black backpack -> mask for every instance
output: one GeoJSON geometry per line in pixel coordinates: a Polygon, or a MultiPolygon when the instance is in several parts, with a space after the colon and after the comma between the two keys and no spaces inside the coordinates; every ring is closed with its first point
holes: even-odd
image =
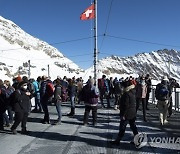
{"type": "Polygon", "coordinates": [[[82,96],[81,100],[87,102],[90,97],[91,93],[90,95],[91,91],[91,88],[88,84],[84,86],[82,90],[82,96]]]}
{"type": "Polygon", "coordinates": [[[168,99],[169,97],[169,91],[168,86],[160,83],[160,85],[159,83],[156,87],[155,94],[155,96],[157,100],[162,100],[163,101],[168,99]]]}

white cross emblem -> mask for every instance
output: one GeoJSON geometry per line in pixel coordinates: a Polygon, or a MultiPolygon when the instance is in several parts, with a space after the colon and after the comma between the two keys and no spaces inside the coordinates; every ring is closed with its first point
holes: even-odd
{"type": "Polygon", "coordinates": [[[83,13],[86,15],[87,19],[93,11],[88,9],[86,12],[83,13]]]}

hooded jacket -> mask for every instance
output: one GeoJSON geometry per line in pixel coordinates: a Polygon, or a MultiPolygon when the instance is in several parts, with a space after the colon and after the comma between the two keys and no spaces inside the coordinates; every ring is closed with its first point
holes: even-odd
{"type": "Polygon", "coordinates": [[[121,98],[120,109],[120,116],[126,117],[124,118],[128,120],[135,118],[136,116],[136,94],[135,85],[131,85],[127,87],[124,90],[124,92],[121,98]]]}

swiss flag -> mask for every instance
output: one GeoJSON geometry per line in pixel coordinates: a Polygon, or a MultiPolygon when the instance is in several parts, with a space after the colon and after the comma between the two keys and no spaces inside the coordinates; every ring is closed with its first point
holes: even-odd
{"type": "Polygon", "coordinates": [[[82,20],[86,20],[95,18],[95,5],[93,4],[90,6],[81,14],[80,19],[82,20]]]}

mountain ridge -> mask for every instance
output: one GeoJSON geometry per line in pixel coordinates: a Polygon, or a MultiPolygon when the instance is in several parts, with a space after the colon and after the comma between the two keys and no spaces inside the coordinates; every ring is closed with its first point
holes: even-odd
{"type": "MultiPolygon", "coordinates": [[[[12,78],[18,75],[26,75],[30,72],[30,76],[34,78],[40,75],[49,75],[53,78],[59,76],[63,77],[65,75],[69,77],[75,76],[77,77],[81,76],[87,80],[89,76],[93,76],[94,72],[93,70],[93,66],[86,70],[81,69],[80,67],[71,60],[64,56],[59,50],[45,42],[39,39],[32,36],[24,31],[17,25],[15,23],[0,16],[0,50],[1,54],[0,65],[0,75],[4,78],[12,78]],[[51,72],[48,72],[50,67],[51,72]],[[27,63],[30,61],[32,63],[27,63]]],[[[149,53],[138,53],[133,56],[121,57],[113,55],[99,60],[97,68],[98,72],[98,78],[105,74],[109,77],[111,76],[116,77],[127,76],[131,75],[136,77],[143,74],[150,74],[153,79],[158,80],[165,76],[173,77],[179,80],[180,72],[179,68],[180,66],[180,52],[175,50],[161,49],[163,50],[153,51],[149,53]]]]}
{"type": "Polygon", "coordinates": [[[118,74],[125,74],[130,75],[134,74],[141,75],[150,74],[155,80],[159,80],[160,79],[164,76],[172,77],[178,79],[179,79],[180,74],[180,70],[178,69],[180,66],[180,52],[177,51],[172,49],[170,50],[166,49],[162,49],[164,50],[153,51],[149,53],[139,53],[134,56],[123,57],[113,56],[104,58],[100,60],[99,59],[99,64],[98,66],[102,73],[109,74],[115,73],[118,74]]]}

